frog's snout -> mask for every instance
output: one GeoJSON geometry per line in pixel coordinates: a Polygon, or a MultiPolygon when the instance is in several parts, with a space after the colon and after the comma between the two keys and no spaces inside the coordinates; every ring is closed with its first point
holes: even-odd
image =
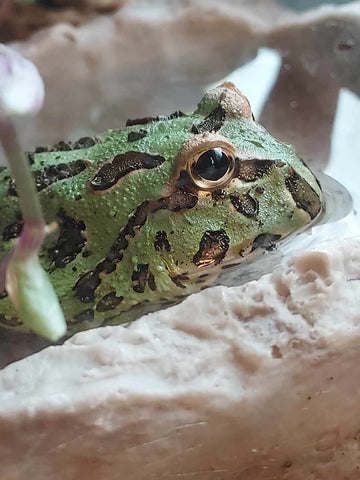
{"type": "Polygon", "coordinates": [[[218,99],[220,105],[226,113],[229,118],[236,118],[234,119],[246,118],[250,119],[254,117],[253,116],[250,104],[246,96],[231,82],[225,81],[224,83],[206,93],[206,96],[212,98],[218,99]]]}

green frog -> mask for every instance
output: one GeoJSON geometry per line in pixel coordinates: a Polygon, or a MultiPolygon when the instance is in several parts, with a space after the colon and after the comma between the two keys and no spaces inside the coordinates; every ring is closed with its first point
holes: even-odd
{"type": "MultiPolygon", "coordinates": [[[[285,238],[310,226],[323,212],[323,199],[320,184],[311,171],[295,153],[293,147],[275,139],[254,120],[248,100],[233,84],[226,82],[205,94],[194,113],[186,114],[178,111],[168,116],[147,117],[128,121],[124,129],[109,131],[95,138],[85,137],[74,143],[61,142],[53,147],[40,147],[28,155],[46,221],[57,221],[58,230],[48,237],[41,250],[40,260],[50,277],[59,298],[67,320],[69,334],[90,328],[127,322],[146,312],[166,307],[213,284],[224,270],[238,265],[259,252],[273,248],[285,238]]],[[[22,221],[15,184],[6,168],[0,172],[0,261],[5,258],[22,229],[22,221]]],[[[5,291],[0,293],[0,326],[16,330],[25,329],[5,291]]]]}

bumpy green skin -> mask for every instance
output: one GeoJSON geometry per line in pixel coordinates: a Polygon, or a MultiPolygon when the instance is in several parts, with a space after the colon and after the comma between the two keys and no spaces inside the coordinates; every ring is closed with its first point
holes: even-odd
{"type": "MultiPolygon", "coordinates": [[[[177,186],[179,171],[186,170],[186,166],[179,167],[179,154],[185,142],[198,135],[192,132],[192,125],[201,123],[221,103],[218,95],[204,96],[195,113],[168,120],[160,120],[107,132],[100,137],[100,142],[90,148],[35,154],[32,170],[40,170],[46,166],[86,159],[92,163],[79,174],[64,180],[58,181],[39,192],[46,222],[57,220],[60,212],[68,218],[83,222],[84,245],[76,256],[60,268],[55,266],[49,253],[58,242],[58,232],[48,238],[41,251],[41,263],[49,273],[67,319],[70,333],[100,325],[127,322],[145,311],[159,308],[203,288],[211,283],[223,265],[240,262],[251,251],[254,241],[259,235],[269,233],[283,238],[311,223],[321,210],[321,190],[315,177],[296,155],[292,147],[275,139],[262,127],[246,115],[234,118],[230,114],[216,133],[229,140],[237,149],[237,164],[244,159],[270,159],[281,166],[273,167],[262,177],[252,181],[235,180],[222,187],[224,195],[214,199],[210,191],[188,187],[198,200],[195,206],[176,211],[164,208],[148,213],[144,225],[134,229],[134,237],[127,237],[128,245],[122,253],[122,261],[117,261],[113,273],[100,273],[101,280],[94,293],[94,300],[84,301],[75,295],[74,286],[84,274],[95,269],[97,264],[105,258],[119,234],[125,227],[140,205],[167,197],[177,189],[182,192],[184,188],[177,186]],[[155,168],[136,170],[124,176],[115,187],[100,195],[95,193],[89,183],[103,162],[128,151],[138,151],[164,157],[165,161],[155,168]],[[195,264],[194,257],[199,250],[204,232],[225,231],[230,242],[224,259],[204,267],[195,264]],[[241,197],[248,194],[259,204],[256,215],[246,216],[235,209],[228,196],[235,193],[241,197]],[[98,302],[109,293],[121,299],[116,307],[97,311],[98,302]],[[145,288],[139,288],[135,273],[140,265],[147,265],[145,288]],[[296,196],[289,190],[287,180],[294,172],[298,180],[296,196]],[[169,245],[155,248],[157,232],[165,232],[169,245]],[[136,141],[128,142],[128,133],[146,130],[147,136],[136,141]],[[179,281],[174,282],[170,277],[178,277],[179,281]]],[[[9,194],[10,179],[8,169],[0,172],[0,231],[4,232],[19,219],[18,199],[9,194]]],[[[0,321],[4,327],[20,330],[25,329],[6,294],[0,301],[0,321]]],[[[10,239],[0,244],[0,262],[11,248],[14,240],[10,239]]]]}

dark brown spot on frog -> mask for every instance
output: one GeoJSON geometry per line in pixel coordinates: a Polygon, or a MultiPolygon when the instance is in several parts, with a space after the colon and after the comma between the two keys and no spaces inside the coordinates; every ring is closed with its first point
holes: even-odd
{"type": "Polygon", "coordinates": [[[199,277],[195,282],[195,284],[202,284],[206,283],[206,279],[204,278],[200,279],[199,277]]]}
{"type": "Polygon", "coordinates": [[[171,280],[174,284],[180,288],[184,289],[187,287],[181,282],[186,282],[190,279],[189,278],[186,274],[178,274],[180,275],[173,276],[169,275],[171,280]]]}
{"type": "Polygon", "coordinates": [[[164,157],[157,155],[151,155],[143,152],[129,151],[124,154],[118,154],[110,161],[105,162],[90,181],[90,185],[93,191],[97,193],[104,193],[119,182],[120,179],[131,172],[142,169],[152,169],[158,167],[165,161],[164,157]]]}
{"type": "Polygon", "coordinates": [[[225,265],[224,265],[220,268],[223,270],[229,269],[234,267],[238,265],[238,263],[233,263],[225,265]]]}
{"type": "Polygon", "coordinates": [[[82,275],[73,288],[75,296],[85,303],[88,303],[93,301],[95,297],[95,292],[97,288],[101,282],[100,274],[102,271],[100,268],[96,267],[96,269],[88,272],[82,275]]]}
{"type": "Polygon", "coordinates": [[[47,151],[53,152],[60,151],[68,151],[82,149],[90,148],[94,146],[99,140],[96,138],[86,136],[81,138],[75,142],[67,142],[61,141],[56,144],[48,149],[47,151]]]}
{"type": "Polygon", "coordinates": [[[138,230],[145,224],[148,214],[161,210],[168,210],[176,212],[181,210],[193,208],[197,202],[197,197],[188,193],[176,190],[170,197],[163,197],[155,201],[149,202],[143,202],[129,219],[127,224],[120,232],[106,256],[102,261],[98,263],[94,270],[87,272],[81,276],[73,288],[75,296],[85,303],[92,302],[95,297],[95,292],[101,281],[100,275],[103,273],[109,274],[115,270],[117,265],[122,259],[125,251],[129,244],[129,239],[134,238],[138,230]]]}
{"type": "Polygon", "coordinates": [[[90,250],[86,250],[82,252],[82,256],[85,258],[89,257],[92,253],[90,250]]]}
{"type": "Polygon", "coordinates": [[[99,141],[99,139],[91,137],[85,136],[74,142],[67,142],[61,141],[56,144],[52,146],[48,145],[44,146],[37,146],[33,152],[26,152],[27,157],[30,165],[33,165],[35,158],[35,154],[51,152],[76,150],[89,148],[95,146],[99,141]]]}
{"type": "Polygon", "coordinates": [[[35,156],[34,152],[25,152],[27,158],[30,165],[33,165],[35,160],[35,156]]]}
{"type": "Polygon", "coordinates": [[[75,259],[77,255],[81,252],[84,247],[86,240],[85,232],[86,228],[83,221],[72,218],[67,215],[64,210],[60,210],[57,215],[58,216],[59,232],[58,238],[55,246],[49,249],[48,254],[50,261],[53,262],[56,268],[63,268],[68,264],[75,259]]]}
{"type": "Polygon", "coordinates": [[[252,182],[257,180],[261,178],[269,173],[271,167],[275,166],[275,160],[267,160],[251,159],[249,160],[239,160],[238,173],[238,178],[245,182],[252,182]]]}
{"type": "Polygon", "coordinates": [[[264,193],[265,189],[263,186],[257,186],[255,190],[256,194],[259,194],[260,195],[264,193]]]}
{"type": "Polygon", "coordinates": [[[10,240],[11,239],[18,238],[21,233],[23,227],[23,223],[21,219],[20,221],[16,221],[4,228],[2,235],[3,241],[6,242],[10,240]]]}
{"type": "Polygon", "coordinates": [[[164,210],[169,210],[175,212],[183,210],[190,209],[196,206],[198,200],[197,196],[187,192],[184,192],[177,190],[169,197],[164,197],[157,201],[157,205],[154,206],[155,210],[153,211],[164,210]]]}
{"type": "Polygon", "coordinates": [[[1,300],[7,297],[8,295],[6,291],[7,290],[2,290],[4,291],[0,291],[0,300],[1,300]]]}
{"type": "Polygon", "coordinates": [[[144,293],[147,281],[148,270],[149,266],[148,264],[139,264],[136,271],[133,271],[133,273],[131,279],[135,284],[134,286],[133,284],[133,290],[137,293],[144,293]]]}
{"type": "Polygon", "coordinates": [[[192,133],[201,134],[207,132],[215,132],[219,130],[223,125],[226,119],[227,114],[223,107],[219,105],[201,122],[197,124],[193,124],[191,129],[192,133]]]}
{"type": "Polygon", "coordinates": [[[100,141],[96,138],[85,136],[86,137],[82,137],[78,140],[77,140],[73,146],[73,150],[90,148],[92,147],[100,141]]]}
{"type": "Polygon", "coordinates": [[[176,184],[176,188],[184,192],[188,192],[194,194],[192,195],[197,195],[199,188],[194,182],[191,177],[188,171],[186,170],[181,170],[176,184]]]}
{"type": "Polygon", "coordinates": [[[71,151],[72,149],[72,148],[71,144],[64,141],[60,141],[52,147],[52,151],[59,151],[63,152],[64,151],[71,151]]]}
{"type": "Polygon", "coordinates": [[[213,200],[216,201],[220,201],[218,200],[225,199],[227,196],[227,194],[225,190],[223,189],[216,189],[218,190],[214,190],[211,195],[213,200]]]}
{"type": "Polygon", "coordinates": [[[133,290],[137,293],[144,293],[147,284],[152,291],[156,290],[155,279],[153,275],[149,270],[149,264],[138,264],[136,270],[134,270],[131,278],[133,282],[133,290]]]}
{"type": "Polygon", "coordinates": [[[270,233],[264,233],[259,235],[254,239],[253,244],[251,251],[253,251],[259,248],[261,248],[270,251],[274,250],[276,247],[276,242],[281,239],[281,235],[274,234],[270,233]]]}
{"type": "Polygon", "coordinates": [[[93,321],[95,316],[94,311],[93,309],[86,309],[75,315],[74,316],[74,320],[72,323],[76,324],[81,323],[87,321],[87,322],[91,322],[93,321]]]}
{"type": "Polygon", "coordinates": [[[157,289],[154,275],[150,272],[149,271],[148,280],[148,284],[149,288],[153,291],[157,291],[155,290],[157,289]]]}
{"type": "Polygon", "coordinates": [[[101,299],[96,306],[96,310],[99,312],[104,312],[115,309],[118,305],[122,302],[123,298],[122,296],[117,296],[115,291],[113,291],[108,294],[101,298],[101,299]]]}
{"type": "Polygon", "coordinates": [[[24,323],[15,317],[8,317],[3,314],[0,314],[0,324],[1,324],[7,327],[18,327],[22,325],[24,323]]]}
{"type": "Polygon", "coordinates": [[[128,133],[128,142],[134,142],[139,140],[147,136],[147,131],[143,129],[142,129],[138,131],[132,131],[128,133]]]}
{"type": "Polygon", "coordinates": [[[53,149],[48,145],[46,146],[37,146],[34,151],[35,154],[40,153],[50,152],[53,149]]]}
{"type": "Polygon", "coordinates": [[[289,170],[289,174],[285,180],[286,187],[292,196],[295,203],[298,208],[302,209],[310,215],[311,219],[315,218],[321,210],[321,202],[318,196],[311,186],[291,168],[289,170]]]}
{"type": "Polygon", "coordinates": [[[171,250],[171,246],[168,240],[167,235],[165,231],[157,231],[155,237],[154,246],[155,250],[159,252],[164,249],[168,252],[172,251],[171,250]]]}
{"type": "Polygon", "coordinates": [[[167,116],[155,116],[151,117],[151,116],[133,119],[128,119],[126,123],[126,126],[144,125],[152,122],[165,121],[166,121],[181,117],[186,115],[183,112],[179,111],[175,111],[175,112],[167,116]]]}
{"type": "Polygon", "coordinates": [[[244,194],[245,195],[240,195],[236,192],[230,195],[230,199],[232,204],[237,211],[246,217],[251,218],[257,215],[259,211],[259,202],[248,193],[244,194]]]}
{"type": "MultiPolygon", "coordinates": [[[[36,185],[37,191],[41,191],[50,185],[62,180],[74,177],[78,175],[87,168],[90,162],[86,160],[77,160],[67,163],[62,163],[54,165],[47,166],[40,170],[36,170],[32,172],[34,179],[36,185]]],[[[9,185],[8,194],[10,196],[17,196],[16,188],[14,180],[12,180],[9,185]]]]}
{"type": "Polygon", "coordinates": [[[194,264],[197,266],[217,265],[222,261],[226,254],[230,244],[230,240],[226,233],[224,229],[212,231],[206,231],[203,235],[201,239],[198,252],[194,255],[193,260],[194,264]]]}

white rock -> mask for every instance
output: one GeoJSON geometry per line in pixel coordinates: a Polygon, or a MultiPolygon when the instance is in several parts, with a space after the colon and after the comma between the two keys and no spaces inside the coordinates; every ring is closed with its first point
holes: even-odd
{"type": "Polygon", "coordinates": [[[359,478],[360,454],[360,395],[358,365],[360,358],[360,240],[331,244],[288,261],[279,271],[238,288],[218,287],[189,298],[174,308],[146,316],[127,327],[108,327],[77,334],[63,346],[50,348],[9,366],[0,372],[0,439],[0,464],[1,478],[15,480],[31,478],[38,480],[116,479],[136,480],[185,478],[206,480],[211,479],[325,479],[334,480],[359,478]]]}

